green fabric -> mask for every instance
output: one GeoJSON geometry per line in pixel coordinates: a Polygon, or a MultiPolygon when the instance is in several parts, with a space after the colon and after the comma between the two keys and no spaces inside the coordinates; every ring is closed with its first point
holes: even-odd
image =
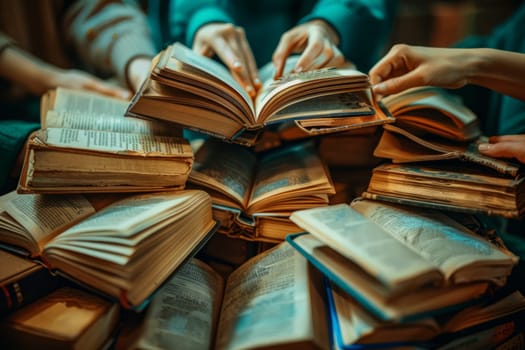
{"type": "Polygon", "coordinates": [[[5,102],[1,104],[0,127],[0,194],[13,189],[17,179],[10,178],[11,171],[20,152],[29,134],[40,127],[39,106],[39,98],[34,97],[26,99],[17,103],[10,104],[5,102]]]}
{"type": "MultiPolygon", "coordinates": [[[[463,97],[465,102],[481,119],[483,132],[488,135],[521,134],[525,133],[525,102],[478,86],[469,86],[458,91],[459,94],[463,97]]],[[[454,45],[458,47],[472,48],[485,47],[525,53],[525,32],[522,27],[525,22],[525,3],[507,20],[487,36],[471,36],[454,45]]]]}
{"type": "Polygon", "coordinates": [[[10,173],[28,135],[33,131],[39,128],[41,124],[34,122],[30,122],[18,120],[0,120],[0,194],[12,189],[14,179],[10,179],[10,173]]]}
{"type": "MultiPolygon", "coordinates": [[[[456,92],[463,98],[465,102],[480,118],[483,133],[487,135],[525,134],[525,102],[478,86],[470,85],[456,92]]],[[[525,22],[525,4],[522,4],[513,15],[486,36],[471,36],[454,45],[458,47],[473,48],[486,47],[525,53],[525,32],[522,27],[525,22]]],[[[525,220],[502,220],[503,224],[499,231],[508,248],[521,258],[525,260],[525,220]]],[[[522,265],[522,275],[525,270],[522,265]]],[[[492,223],[496,219],[492,218],[492,223]]]]}
{"type": "MultiPolygon", "coordinates": [[[[397,0],[322,0],[318,1],[308,0],[278,0],[256,1],[234,0],[227,1],[211,0],[172,0],[169,7],[168,36],[171,41],[181,41],[191,48],[196,31],[205,24],[215,22],[228,22],[243,27],[259,67],[269,62],[282,34],[302,22],[313,19],[322,19],[331,24],[340,36],[340,48],[345,56],[356,64],[359,69],[366,71],[376,62],[383,50],[388,37],[397,6],[397,0]]],[[[156,25],[156,30],[163,30],[164,26],[160,23],[156,25]]]]}

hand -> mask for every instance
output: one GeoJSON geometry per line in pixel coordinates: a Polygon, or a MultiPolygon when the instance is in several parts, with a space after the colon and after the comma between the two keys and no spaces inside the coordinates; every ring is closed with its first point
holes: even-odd
{"type": "Polygon", "coordinates": [[[370,80],[373,85],[374,92],[380,95],[387,95],[397,93],[410,88],[420,86],[435,86],[447,88],[460,88],[468,83],[469,72],[467,68],[472,54],[466,53],[466,49],[435,48],[403,45],[405,44],[398,44],[393,46],[390,50],[369,72],[370,80]]]}
{"type": "Polygon", "coordinates": [[[48,83],[49,84],[48,89],[59,87],[63,87],[76,89],[87,90],[103,94],[109,96],[125,99],[129,99],[132,93],[128,90],[109,82],[107,82],[95,76],[83,71],[72,69],[68,70],[56,69],[50,76],[48,83]]]}
{"type": "Polygon", "coordinates": [[[137,57],[131,60],[127,66],[126,76],[128,81],[128,84],[133,91],[138,91],[140,87],[149,75],[151,67],[151,58],[147,58],[140,56],[142,57],[137,57]]]}
{"type": "Polygon", "coordinates": [[[194,51],[202,55],[210,57],[217,55],[230,70],[235,78],[253,98],[257,91],[261,86],[256,63],[251,48],[248,43],[243,29],[228,23],[212,23],[204,26],[198,30],[195,36],[193,47],[194,51]]]}
{"type": "Polygon", "coordinates": [[[502,158],[515,158],[521,163],[525,164],[525,134],[521,134],[519,135],[515,135],[493,136],[489,138],[489,143],[483,143],[478,146],[478,150],[483,154],[493,157],[502,158]]]}
{"type": "Polygon", "coordinates": [[[282,35],[279,43],[273,55],[273,63],[276,69],[274,79],[276,79],[282,76],[286,60],[292,53],[302,52],[302,53],[294,68],[294,72],[298,72],[322,68],[332,66],[338,67],[345,64],[345,59],[338,47],[338,38],[336,32],[326,22],[319,20],[315,20],[303,24],[291,29],[282,35]]]}

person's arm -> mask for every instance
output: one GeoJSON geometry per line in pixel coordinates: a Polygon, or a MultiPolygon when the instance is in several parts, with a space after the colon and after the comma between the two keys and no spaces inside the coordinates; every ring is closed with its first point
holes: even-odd
{"type": "Polygon", "coordinates": [[[103,74],[116,76],[124,84],[128,84],[129,89],[136,90],[142,81],[149,73],[149,66],[146,62],[150,61],[156,53],[155,47],[146,16],[139,7],[125,1],[89,0],[79,0],[72,5],[65,17],[65,27],[71,41],[83,63],[95,71],[103,74]],[[140,64],[134,64],[136,60],[140,64]]]}
{"type": "Polygon", "coordinates": [[[400,92],[409,88],[428,85],[449,88],[459,88],[467,84],[479,85],[525,101],[525,54],[487,48],[464,49],[454,48],[434,48],[399,44],[392,47],[388,53],[370,70],[369,75],[375,92],[381,95],[386,95],[400,92]]]}
{"type": "Polygon", "coordinates": [[[59,86],[96,91],[103,94],[123,98],[128,98],[129,94],[127,90],[108,83],[88,73],[79,70],[69,69],[63,69],[43,61],[35,56],[19,48],[14,41],[9,40],[5,35],[0,34],[0,77],[21,86],[32,94],[38,96],[48,90],[59,86]]]}
{"type": "Polygon", "coordinates": [[[298,26],[284,35],[274,54],[273,60],[279,76],[286,60],[290,53],[298,50],[303,52],[296,66],[296,71],[339,64],[345,60],[350,61],[356,65],[358,69],[366,71],[376,62],[388,36],[397,6],[397,0],[319,0],[308,15],[301,19],[298,26]]]}

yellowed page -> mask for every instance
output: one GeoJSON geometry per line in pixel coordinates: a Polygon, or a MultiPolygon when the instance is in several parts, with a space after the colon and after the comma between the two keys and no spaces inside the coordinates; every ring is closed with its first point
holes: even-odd
{"type": "Polygon", "coordinates": [[[42,133],[45,143],[52,146],[91,150],[118,153],[127,152],[147,155],[164,156],[172,156],[175,154],[181,154],[189,150],[184,149],[184,145],[189,145],[186,140],[176,137],[168,137],[115,132],[91,130],[85,130],[58,128],[48,128],[42,133]]]}
{"type": "MultiPolygon", "coordinates": [[[[223,142],[218,140],[208,139],[202,145],[196,153],[192,170],[188,181],[200,187],[212,189],[221,193],[235,200],[240,208],[245,208],[252,185],[256,163],[256,157],[251,150],[243,146],[223,142]]],[[[213,197],[213,192],[211,192],[214,203],[221,199],[217,197],[213,197]]],[[[225,204],[220,202],[217,204],[225,204]]]]}
{"type": "Polygon", "coordinates": [[[45,128],[64,128],[73,129],[92,130],[109,131],[123,133],[130,133],[154,135],[176,135],[179,133],[172,125],[171,127],[165,123],[149,120],[130,117],[126,117],[122,115],[100,114],[91,114],[80,110],[62,111],[51,110],[47,112],[45,128]]]}
{"type": "MultiPolygon", "coordinates": [[[[250,107],[252,115],[248,117],[253,120],[254,111],[253,102],[251,98],[243,87],[236,81],[227,68],[211,59],[193,52],[192,50],[179,43],[175,43],[171,52],[173,59],[180,61],[196,69],[196,71],[201,71],[221,81],[226,84],[225,89],[233,89],[237,94],[243,100],[244,104],[250,107]]],[[[174,64],[168,60],[166,64],[166,68],[171,68],[173,71],[178,69],[174,64]]]]}
{"type": "Polygon", "coordinates": [[[442,271],[448,283],[479,281],[491,281],[497,284],[502,284],[512,268],[517,262],[517,257],[508,252],[504,252],[486,240],[478,236],[442,213],[437,211],[397,207],[378,202],[365,200],[354,201],[352,207],[368,219],[382,227],[394,238],[408,247],[442,271]]]}
{"type": "Polygon", "coordinates": [[[380,227],[366,218],[346,204],[341,204],[293,212],[290,219],[303,229],[309,232],[331,248],[360,266],[364,270],[379,281],[388,289],[392,291],[432,283],[441,284],[443,278],[436,265],[426,260],[416,252],[397,240],[380,227]]]}
{"type": "MultiPolygon", "coordinates": [[[[253,213],[261,211],[270,211],[272,202],[285,197],[289,199],[294,197],[298,198],[302,195],[326,195],[335,193],[335,192],[328,174],[314,147],[308,144],[300,144],[274,151],[259,159],[257,170],[251,195],[250,196],[248,213],[253,213]]],[[[301,205],[300,198],[296,205],[301,205]]]]}
{"type": "Polygon", "coordinates": [[[181,268],[176,273],[155,295],[149,307],[143,323],[145,329],[138,341],[132,348],[145,350],[162,349],[184,349],[209,350],[213,342],[216,324],[222,298],[223,284],[222,278],[207,265],[197,259],[193,259],[181,268]]]}
{"type": "Polygon", "coordinates": [[[88,114],[124,115],[124,114],[130,101],[123,100],[85,91],[62,88],[57,88],[54,103],[52,110],[61,111],[68,111],[75,110],[82,111],[88,114]]]}
{"type": "Polygon", "coordinates": [[[440,327],[434,319],[430,318],[424,318],[420,320],[411,322],[387,322],[379,320],[368,312],[354,299],[335,285],[331,285],[331,293],[343,343],[347,345],[358,343],[362,344],[371,343],[385,343],[411,341],[421,341],[428,340],[438,335],[440,331],[440,327]]]}
{"type": "Polygon", "coordinates": [[[228,279],[217,332],[216,349],[243,349],[311,339],[314,331],[311,326],[311,303],[308,286],[307,261],[287,243],[283,243],[275,248],[260,254],[233,272],[228,279]]]}
{"type": "Polygon", "coordinates": [[[47,195],[26,194],[22,195],[14,195],[4,205],[5,211],[30,234],[33,240],[38,243],[40,251],[47,241],[67,227],[94,213],[95,210],[88,200],[82,195],[69,195],[65,196],[55,195],[47,195]]]}

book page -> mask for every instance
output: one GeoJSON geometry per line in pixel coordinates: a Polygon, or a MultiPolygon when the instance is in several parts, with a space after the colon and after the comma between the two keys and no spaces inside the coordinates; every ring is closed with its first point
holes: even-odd
{"type": "Polygon", "coordinates": [[[481,135],[477,116],[471,110],[466,107],[458,97],[453,95],[442,89],[431,87],[425,87],[410,89],[394,95],[387,96],[381,100],[395,117],[398,125],[407,125],[421,132],[427,132],[451,139],[458,140],[473,140],[481,135]]]}
{"type": "Polygon", "coordinates": [[[311,306],[308,289],[307,261],[287,243],[283,243],[275,248],[260,254],[243,265],[231,274],[227,281],[217,334],[216,348],[225,349],[239,349],[254,348],[258,346],[279,344],[292,341],[304,340],[311,336],[312,330],[308,325],[311,321],[310,310],[311,306]]]}
{"type": "Polygon", "coordinates": [[[243,146],[227,143],[213,139],[207,139],[195,154],[195,158],[192,170],[189,177],[189,181],[202,187],[207,187],[222,193],[238,202],[243,209],[245,208],[252,185],[256,163],[256,156],[251,150],[243,146]]]}
{"type": "Polygon", "coordinates": [[[40,248],[55,235],[70,226],[95,212],[95,210],[89,201],[82,195],[69,195],[65,196],[57,195],[45,195],[25,194],[13,196],[9,201],[4,204],[5,211],[14,219],[28,231],[40,248]]]}
{"type": "Polygon", "coordinates": [[[356,344],[406,342],[409,341],[422,341],[429,340],[438,335],[441,330],[437,322],[431,318],[424,318],[420,320],[409,322],[385,322],[378,319],[370,313],[358,302],[334,284],[331,284],[326,293],[331,293],[328,297],[330,308],[330,313],[334,314],[337,323],[334,327],[334,331],[336,338],[346,345],[356,344]]]}
{"type": "MultiPolygon", "coordinates": [[[[173,58],[202,71],[220,80],[226,84],[228,88],[234,89],[237,93],[251,109],[253,114],[253,102],[251,98],[244,88],[234,78],[225,66],[205,56],[197,54],[190,49],[179,43],[174,43],[171,53],[173,58]]],[[[168,60],[165,67],[176,70],[176,66],[168,60]]]]}
{"type": "Polygon", "coordinates": [[[264,207],[268,208],[264,203],[266,200],[268,207],[272,198],[280,195],[293,196],[305,195],[313,193],[319,194],[320,193],[329,194],[334,192],[332,185],[325,168],[317,154],[316,150],[311,143],[293,145],[273,151],[260,158],[259,161],[252,191],[249,202],[249,213],[260,211],[264,207]],[[324,190],[319,190],[320,186],[324,190]]]}
{"type": "Polygon", "coordinates": [[[138,134],[175,136],[179,133],[177,129],[165,123],[149,120],[130,117],[124,117],[123,115],[101,114],[97,114],[87,113],[81,110],[59,111],[55,110],[47,111],[46,118],[45,128],[63,128],[74,129],[91,130],[108,131],[122,133],[134,133],[138,134]]]}
{"type": "Polygon", "coordinates": [[[57,88],[54,103],[52,110],[61,111],[82,111],[88,114],[123,115],[128,107],[129,101],[118,99],[91,92],[61,88],[57,88]]]}
{"type": "Polygon", "coordinates": [[[126,152],[131,154],[135,153],[153,156],[168,156],[184,153],[183,145],[188,143],[186,140],[177,137],[157,136],[104,131],[71,129],[61,128],[48,128],[42,133],[45,143],[52,146],[117,153],[126,152]]]}
{"type": "Polygon", "coordinates": [[[493,279],[497,283],[498,279],[505,276],[500,275],[505,268],[511,269],[515,262],[516,257],[507,255],[489,242],[478,236],[445,215],[437,211],[416,209],[418,211],[367,200],[359,200],[352,203],[352,207],[360,213],[386,230],[390,235],[418,253],[442,271],[449,283],[454,283],[449,279],[457,279],[459,283],[464,279],[468,281],[481,281],[493,279]],[[473,273],[476,264],[486,265],[487,269],[481,273],[473,273]],[[472,269],[465,271],[465,277],[453,276],[463,267],[472,269]]]}
{"type": "Polygon", "coordinates": [[[367,75],[357,70],[349,68],[342,68],[338,69],[328,68],[314,70],[287,74],[276,80],[270,80],[265,82],[258,93],[255,101],[257,121],[263,122],[276,111],[293,103],[324,95],[353,91],[355,92],[369,89],[368,79],[367,75]]]}
{"type": "Polygon", "coordinates": [[[216,324],[222,298],[223,284],[222,278],[207,265],[197,259],[193,259],[178,270],[175,274],[155,295],[143,321],[145,329],[138,342],[131,348],[144,350],[153,349],[185,349],[206,350],[210,349],[213,342],[216,324]]]}
{"type": "Polygon", "coordinates": [[[366,218],[346,204],[329,206],[293,212],[290,219],[303,229],[309,232],[331,248],[359,266],[384,285],[387,289],[392,291],[415,287],[430,283],[438,284],[442,282],[442,276],[434,264],[426,260],[416,252],[389,235],[386,231],[366,218]]]}

